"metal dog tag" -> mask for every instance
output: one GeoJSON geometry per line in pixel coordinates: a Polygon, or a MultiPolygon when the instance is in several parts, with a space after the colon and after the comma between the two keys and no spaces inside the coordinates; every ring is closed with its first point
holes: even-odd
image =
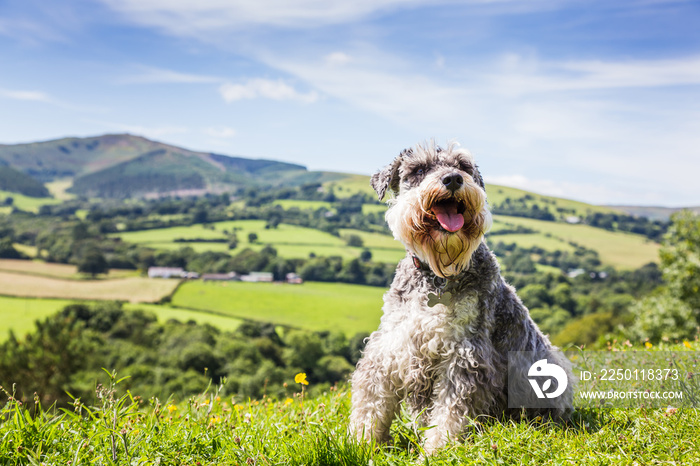
{"type": "Polygon", "coordinates": [[[432,308],[438,304],[449,305],[452,295],[450,292],[440,292],[438,296],[432,292],[428,294],[428,306],[432,308]]]}

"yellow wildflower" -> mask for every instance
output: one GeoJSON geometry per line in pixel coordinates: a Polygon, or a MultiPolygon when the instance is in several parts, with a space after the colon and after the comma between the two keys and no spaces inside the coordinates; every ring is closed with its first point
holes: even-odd
{"type": "Polygon", "coordinates": [[[652,343],[651,343],[647,341],[646,343],[645,341],[645,346],[648,350],[649,349],[653,347],[652,343]]]}
{"type": "Polygon", "coordinates": [[[686,348],[691,349],[692,349],[692,345],[687,340],[683,342],[683,344],[686,348]]]}
{"type": "Polygon", "coordinates": [[[302,373],[304,372],[296,374],[295,379],[294,378],[296,384],[297,383],[304,385],[308,385],[309,384],[306,378],[306,373],[302,373]]]}
{"type": "Polygon", "coordinates": [[[173,405],[169,405],[167,408],[170,413],[172,413],[177,410],[177,406],[173,405]]]}
{"type": "Polygon", "coordinates": [[[293,403],[293,399],[291,398],[286,398],[285,402],[284,403],[285,405],[289,405],[289,404],[293,403]]]}

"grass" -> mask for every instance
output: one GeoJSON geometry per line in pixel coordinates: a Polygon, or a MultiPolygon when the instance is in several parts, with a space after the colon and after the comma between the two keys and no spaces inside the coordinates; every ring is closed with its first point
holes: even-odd
{"type": "Polygon", "coordinates": [[[524,197],[528,195],[534,198],[528,202],[528,205],[535,203],[540,205],[540,207],[550,207],[550,211],[556,216],[559,216],[555,208],[563,208],[575,211],[575,213],[567,213],[567,215],[576,215],[580,217],[584,217],[589,214],[599,212],[603,213],[620,212],[611,208],[603,206],[598,206],[577,201],[550,196],[542,195],[516,188],[486,184],[486,190],[488,201],[491,205],[501,204],[506,198],[517,199],[524,197]]]}
{"type": "MultiPolygon", "coordinates": [[[[51,205],[63,202],[62,200],[54,198],[38,198],[26,196],[21,194],[2,190],[0,190],[0,205],[5,198],[9,197],[13,198],[13,206],[23,210],[36,213],[42,205],[51,205]]],[[[11,205],[10,207],[0,207],[0,213],[9,213],[12,209],[11,205]]]]}
{"type": "Polygon", "coordinates": [[[333,204],[329,202],[321,201],[298,200],[294,199],[284,199],[282,200],[277,200],[273,202],[274,205],[278,205],[284,208],[284,209],[297,208],[301,210],[317,210],[320,208],[324,208],[330,211],[334,211],[333,204]]]}
{"type": "Polygon", "coordinates": [[[118,300],[132,302],[156,302],[172,293],[178,284],[180,280],[157,280],[139,277],[134,277],[98,280],[69,280],[19,273],[0,271],[0,295],[23,297],[52,298],[90,300],[118,300]]]}
{"type": "Polygon", "coordinates": [[[251,401],[225,396],[219,387],[202,388],[202,393],[185,400],[141,400],[134,393],[120,396],[119,381],[113,376],[104,378],[94,400],[83,400],[72,409],[61,411],[43,408],[32,402],[22,405],[5,394],[0,414],[0,464],[151,464],[174,465],[225,464],[260,465],[427,465],[536,464],[549,465],[572,464],[698,464],[700,460],[700,409],[680,409],[673,411],[648,409],[612,410],[585,409],[575,412],[568,424],[524,420],[504,421],[481,419],[463,442],[450,444],[427,459],[419,460],[422,430],[415,427],[404,410],[392,426],[393,445],[378,446],[350,439],[347,433],[351,394],[346,386],[335,387],[313,398],[303,395],[300,386],[297,395],[285,400],[264,399],[251,401]]]}
{"type": "Polygon", "coordinates": [[[159,321],[165,321],[173,319],[183,322],[194,321],[200,324],[208,324],[218,328],[224,331],[233,331],[244,321],[238,318],[205,312],[174,308],[166,305],[162,305],[139,303],[125,303],[124,308],[128,310],[132,310],[139,309],[152,312],[156,315],[159,321]]]}
{"type": "Polygon", "coordinates": [[[365,175],[347,175],[344,179],[327,182],[323,184],[324,189],[328,189],[332,187],[337,198],[345,198],[357,193],[365,193],[376,197],[376,192],[370,187],[370,177],[365,175]]]}
{"type": "MultiPolygon", "coordinates": [[[[54,299],[24,298],[0,296],[0,342],[6,338],[10,329],[18,336],[22,336],[30,331],[35,330],[34,321],[43,319],[55,313],[75,301],[68,299],[54,299]]],[[[242,323],[241,319],[204,312],[178,309],[162,305],[126,303],[123,308],[130,310],[140,309],[152,312],[156,315],[159,321],[166,321],[170,319],[175,319],[182,322],[186,322],[192,320],[200,324],[209,324],[224,330],[235,330],[242,323]]]]}
{"type": "MultiPolygon", "coordinates": [[[[657,262],[659,245],[640,235],[622,232],[612,232],[586,225],[548,222],[518,217],[498,216],[499,219],[517,225],[521,225],[542,233],[549,233],[554,239],[566,242],[574,242],[580,245],[597,251],[602,262],[621,269],[631,269],[640,267],[650,262],[657,262]]],[[[514,236],[522,240],[518,235],[499,235],[497,238],[505,242],[509,236],[514,236]]],[[[521,235],[526,237],[531,235],[521,235]]]]}
{"type": "Polygon", "coordinates": [[[287,326],[312,330],[338,329],[350,337],[358,332],[370,332],[376,330],[381,314],[382,298],[385,288],[333,283],[307,282],[301,285],[233,282],[209,282],[194,281],[184,283],[173,296],[172,304],[181,308],[209,311],[238,318],[259,320],[287,326]]]}
{"type": "Polygon", "coordinates": [[[35,329],[34,323],[36,320],[43,319],[55,313],[73,301],[65,299],[16,298],[12,297],[0,296],[0,341],[4,341],[11,329],[18,337],[22,336],[35,329]]]}
{"type": "MultiPolygon", "coordinates": [[[[236,253],[245,248],[260,250],[269,244],[277,249],[279,256],[287,258],[308,258],[312,253],[318,256],[339,256],[347,259],[358,258],[364,248],[348,247],[344,239],[319,230],[292,225],[282,224],[273,229],[265,229],[266,222],[261,220],[242,220],[213,223],[207,226],[195,225],[184,227],[174,227],[131,232],[125,232],[113,235],[121,237],[123,241],[141,244],[152,248],[169,250],[190,247],[199,252],[212,251],[236,253]],[[238,248],[229,251],[227,243],[205,242],[173,242],[177,238],[190,239],[226,239],[225,231],[231,233],[235,231],[239,241],[238,248]],[[248,243],[248,236],[252,232],[259,237],[255,243],[248,243]]],[[[389,236],[352,230],[343,230],[341,236],[353,233],[361,236],[366,239],[365,244],[371,251],[375,261],[397,263],[405,254],[403,247],[389,236]]]]}

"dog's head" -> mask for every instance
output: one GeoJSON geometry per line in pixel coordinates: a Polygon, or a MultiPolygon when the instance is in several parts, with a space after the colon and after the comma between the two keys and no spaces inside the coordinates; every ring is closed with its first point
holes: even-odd
{"type": "Polygon", "coordinates": [[[448,278],[459,274],[468,266],[469,260],[491,225],[491,215],[487,207],[483,180],[471,154],[453,143],[444,150],[433,143],[405,150],[389,165],[371,177],[371,184],[381,200],[389,189],[396,196],[389,201],[386,219],[396,239],[400,241],[438,276],[448,278]]]}

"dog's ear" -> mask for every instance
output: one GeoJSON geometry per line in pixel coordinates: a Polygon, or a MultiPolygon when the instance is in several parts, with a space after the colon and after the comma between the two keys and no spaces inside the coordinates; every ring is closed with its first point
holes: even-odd
{"type": "Polygon", "coordinates": [[[370,182],[371,187],[377,192],[380,201],[384,198],[386,191],[390,188],[394,193],[398,193],[399,189],[399,168],[402,162],[404,156],[412,154],[411,148],[403,151],[394,159],[392,163],[388,165],[373,175],[372,176],[370,182]]]}
{"type": "Polygon", "coordinates": [[[485,190],[485,185],[482,177],[478,169],[478,165],[474,165],[474,171],[472,175],[472,177],[477,183],[481,188],[485,190]]]}

